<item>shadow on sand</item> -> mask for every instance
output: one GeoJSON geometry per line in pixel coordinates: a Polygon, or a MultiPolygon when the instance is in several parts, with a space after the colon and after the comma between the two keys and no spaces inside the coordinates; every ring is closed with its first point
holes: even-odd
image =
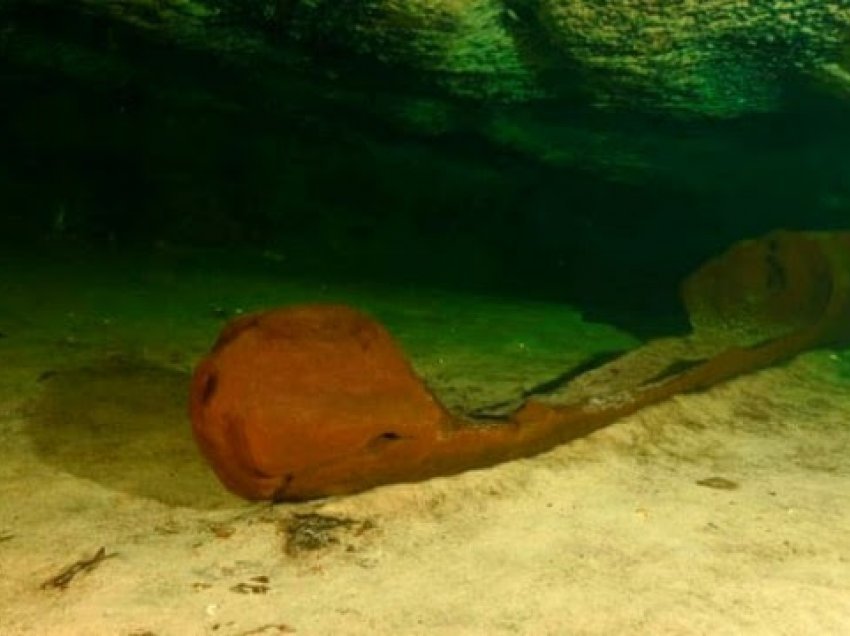
{"type": "Polygon", "coordinates": [[[96,482],[108,488],[170,505],[204,509],[230,507],[239,503],[218,482],[195,446],[186,412],[186,404],[189,379],[187,374],[127,356],[114,356],[90,366],[46,374],[43,393],[29,411],[29,430],[37,455],[46,462],[64,471],[96,482]]]}

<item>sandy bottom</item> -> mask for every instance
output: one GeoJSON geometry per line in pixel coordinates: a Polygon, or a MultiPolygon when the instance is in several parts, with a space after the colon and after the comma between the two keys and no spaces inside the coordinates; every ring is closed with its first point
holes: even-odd
{"type": "Polygon", "coordinates": [[[850,351],[813,351],[785,365],[647,409],[589,437],[537,457],[430,482],[389,486],[355,496],[306,504],[273,506],[243,503],[224,492],[195,450],[184,410],[192,363],[206,350],[226,317],[251,309],[308,300],[344,300],[381,317],[409,351],[418,370],[451,406],[462,409],[510,398],[596,352],[632,346],[636,341],[608,326],[588,324],[571,308],[412,289],[389,289],[288,279],[275,268],[217,268],[196,258],[165,251],[154,256],[88,260],[3,255],[0,284],[0,634],[96,636],[478,634],[771,634],[850,634],[850,351]],[[69,566],[93,559],[103,547],[102,559],[62,578],[69,566]]]}

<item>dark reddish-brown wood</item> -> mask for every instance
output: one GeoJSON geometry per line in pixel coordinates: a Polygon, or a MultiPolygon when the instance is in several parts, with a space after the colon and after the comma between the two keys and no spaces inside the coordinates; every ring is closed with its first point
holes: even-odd
{"type": "Polygon", "coordinates": [[[683,295],[694,325],[692,338],[719,343],[713,354],[674,373],[617,392],[608,399],[559,404],[529,401],[505,420],[484,425],[451,415],[414,373],[401,350],[382,326],[356,309],[338,305],[309,305],[278,309],[239,318],[225,327],[211,353],[198,365],[193,378],[190,409],[196,440],[223,484],[247,499],[298,500],[355,492],[386,483],[421,480],[537,453],[591,432],[619,418],[678,393],[695,390],[774,363],[807,348],[850,341],[850,234],[774,232],[761,240],[743,242],[701,268],[684,283],[683,295]]]}

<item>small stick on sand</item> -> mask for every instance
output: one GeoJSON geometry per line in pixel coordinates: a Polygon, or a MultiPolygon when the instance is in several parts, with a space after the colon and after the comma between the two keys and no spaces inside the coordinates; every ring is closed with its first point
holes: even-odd
{"type": "Polygon", "coordinates": [[[114,557],[117,553],[106,554],[106,547],[101,547],[94,556],[88,559],[81,559],[70,565],[57,575],[47,580],[41,585],[41,589],[66,589],[76,575],[82,572],[86,572],[91,570],[98,566],[104,560],[114,557]]]}

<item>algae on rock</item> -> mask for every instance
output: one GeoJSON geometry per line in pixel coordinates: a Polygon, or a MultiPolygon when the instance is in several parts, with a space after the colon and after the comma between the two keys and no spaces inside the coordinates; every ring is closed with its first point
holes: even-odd
{"type": "MultiPolygon", "coordinates": [[[[100,0],[76,0],[62,5],[64,10],[78,10],[127,22],[185,45],[242,58],[247,65],[282,61],[286,50],[333,67],[361,63],[372,64],[376,81],[485,102],[533,103],[574,99],[579,94],[592,106],[691,116],[726,117],[781,110],[784,86],[790,81],[827,77],[831,83],[847,82],[835,69],[841,67],[850,33],[850,5],[844,0],[680,0],[360,0],[127,0],[119,3],[100,0]]],[[[50,7],[50,0],[39,0],[33,4],[50,7]]]]}

